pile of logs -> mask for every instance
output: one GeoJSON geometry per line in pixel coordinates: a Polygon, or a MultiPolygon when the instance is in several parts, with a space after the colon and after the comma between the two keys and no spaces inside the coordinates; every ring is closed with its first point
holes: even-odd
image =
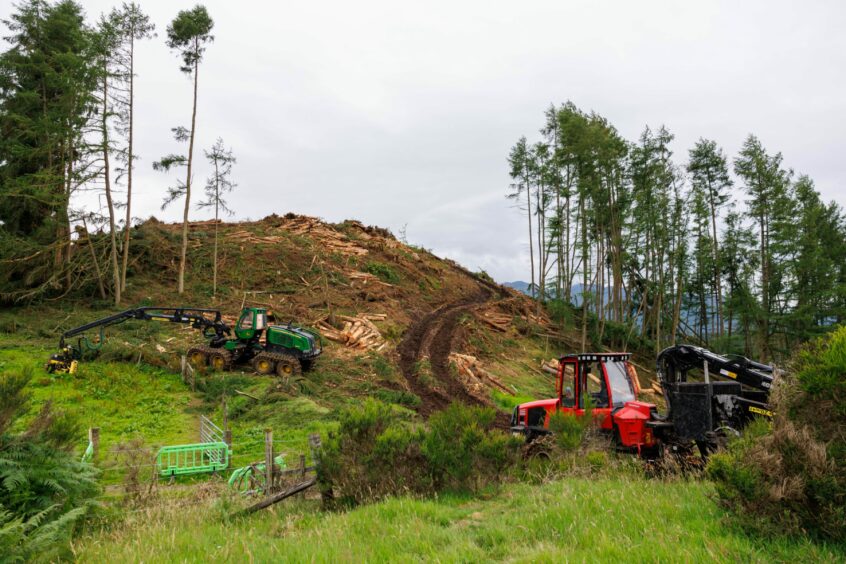
{"type": "Polygon", "coordinates": [[[556,359],[552,359],[548,361],[544,360],[541,365],[541,370],[550,374],[557,375],[559,366],[559,361],[556,359]]]}
{"type": "Polygon", "coordinates": [[[490,399],[487,389],[495,389],[510,395],[514,393],[508,388],[495,376],[485,370],[478,359],[470,355],[466,355],[453,352],[449,356],[450,363],[454,365],[457,371],[462,386],[466,389],[469,394],[483,402],[488,403],[490,399]]]}
{"type": "Polygon", "coordinates": [[[345,323],[341,331],[333,327],[324,321],[318,323],[322,335],[328,339],[354,349],[380,351],[386,347],[387,343],[377,327],[373,323],[373,321],[381,321],[387,318],[387,314],[363,314],[357,317],[339,315],[336,317],[345,323]]]}
{"type": "Polygon", "coordinates": [[[350,271],[345,274],[352,282],[359,282],[363,285],[371,284],[389,287],[393,287],[393,285],[383,281],[373,274],[359,271],[350,271]]]}
{"type": "Polygon", "coordinates": [[[281,228],[297,235],[305,235],[317,239],[330,251],[348,255],[362,256],[368,254],[368,249],[362,247],[351,241],[344,235],[318,219],[313,217],[301,216],[297,216],[290,219],[286,219],[281,228]]]}
{"type": "Polygon", "coordinates": [[[283,239],[279,236],[260,236],[245,230],[240,230],[225,234],[226,238],[232,240],[239,242],[252,243],[257,243],[274,244],[278,243],[283,239]]]}
{"type": "Polygon", "coordinates": [[[513,316],[490,310],[479,312],[479,319],[499,331],[506,332],[512,323],[513,316]]]}

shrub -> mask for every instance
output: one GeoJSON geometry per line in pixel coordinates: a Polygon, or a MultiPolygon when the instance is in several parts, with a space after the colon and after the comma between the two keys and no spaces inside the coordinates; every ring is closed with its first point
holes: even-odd
{"type": "Polygon", "coordinates": [[[566,452],[575,450],[582,444],[591,421],[589,417],[578,417],[574,414],[557,411],[550,416],[549,428],[553,435],[557,446],[566,452]]]}
{"type": "Polygon", "coordinates": [[[28,411],[30,403],[26,387],[31,378],[31,370],[0,376],[0,556],[2,561],[28,561],[38,556],[48,560],[62,557],[75,524],[86,515],[93,503],[92,498],[97,494],[96,471],[90,465],[80,462],[71,451],[82,434],[74,421],[65,415],[54,411],[49,401],[28,425],[23,425],[21,421],[28,411]]]}
{"type": "Polygon", "coordinates": [[[367,272],[376,276],[384,282],[392,284],[397,284],[400,282],[400,278],[396,271],[388,265],[377,262],[369,262],[366,267],[367,272]]]}
{"type": "Polygon", "coordinates": [[[805,531],[840,542],[846,538],[846,438],[846,326],[803,348],[794,358],[787,373],[780,377],[771,395],[775,415],[771,424],[763,420],[749,427],[743,437],[733,442],[725,452],[711,456],[707,473],[715,481],[718,494],[725,505],[761,531],[780,530],[796,533],[805,531]]]}
{"type": "Polygon", "coordinates": [[[429,464],[432,477],[436,489],[474,490],[490,481],[494,481],[509,466],[515,462],[520,441],[514,443],[511,437],[498,432],[489,430],[497,416],[493,408],[469,407],[455,402],[444,410],[433,414],[429,420],[429,429],[422,446],[422,450],[429,464]]]}
{"type": "Polygon", "coordinates": [[[446,490],[475,490],[484,485],[500,480],[517,460],[520,441],[498,431],[488,430],[496,416],[493,410],[456,404],[431,416],[427,428],[411,423],[402,411],[373,399],[369,399],[360,405],[349,408],[340,413],[338,429],[330,432],[322,453],[320,479],[324,488],[331,487],[340,494],[339,501],[344,504],[353,504],[405,493],[428,495],[446,490]]]}

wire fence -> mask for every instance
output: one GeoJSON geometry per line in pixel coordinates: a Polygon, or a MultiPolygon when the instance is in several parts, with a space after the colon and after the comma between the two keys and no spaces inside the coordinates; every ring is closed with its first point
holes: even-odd
{"type": "MultiPolygon", "coordinates": [[[[176,472],[167,473],[166,462],[159,455],[166,446],[171,449],[188,448],[193,445],[144,445],[136,441],[99,450],[99,428],[89,429],[89,448],[93,447],[94,453],[90,460],[100,471],[99,478],[103,486],[102,494],[94,499],[105,504],[143,505],[152,500],[166,501],[169,508],[174,508],[173,500],[181,501],[190,497],[198,497],[183,505],[193,505],[208,499],[210,493],[216,498],[229,488],[228,475],[239,470],[249,470],[251,476],[257,476],[258,482],[250,479],[250,488],[239,487],[242,495],[265,494],[291,485],[289,479],[305,479],[306,474],[316,471],[317,459],[315,446],[320,444],[319,436],[274,437],[272,431],[266,429],[262,438],[253,430],[246,431],[242,440],[233,437],[226,424],[222,428],[202,414],[199,421],[199,441],[196,445],[228,443],[227,459],[214,460],[210,468],[214,471],[189,469],[183,475],[176,472]]],[[[150,507],[145,506],[129,513],[149,511],[150,507]]]]}

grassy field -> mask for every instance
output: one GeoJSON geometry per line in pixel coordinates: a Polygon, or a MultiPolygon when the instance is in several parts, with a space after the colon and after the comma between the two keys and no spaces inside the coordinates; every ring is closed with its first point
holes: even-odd
{"type": "Polygon", "coordinates": [[[678,562],[715,561],[772,562],[802,561],[831,562],[846,560],[844,548],[815,544],[805,539],[763,539],[746,536],[728,522],[711,498],[711,489],[706,483],[649,481],[641,479],[581,479],[571,478],[539,485],[515,484],[481,497],[446,496],[435,500],[393,499],[341,513],[320,513],[316,501],[288,501],[255,516],[238,519],[225,518],[228,508],[218,501],[176,510],[155,509],[131,515],[124,524],[89,535],[75,543],[75,556],[82,562],[142,561],[147,562],[232,562],[259,561],[373,562],[418,560],[452,562],[506,561],[529,562],[577,561],[678,562]]]}
{"type": "MultiPolygon", "coordinates": [[[[411,410],[420,398],[405,390],[395,351],[404,327],[399,324],[385,326],[385,335],[392,346],[385,353],[354,353],[331,343],[315,368],[301,380],[282,384],[279,379],[238,372],[205,375],[194,393],[181,380],[177,372],[179,353],[198,337],[190,328],[130,322],[112,330],[99,360],[82,363],[76,375],[49,375],[43,370],[60,330],[94,319],[112,310],[102,303],[100,308],[22,308],[0,311],[0,373],[31,370],[32,418],[45,401],[77,415],[80,421],[79,453],[86,447],[85,426],[101,427],[101,469],[109,518],[73,541],[76,558],[85,562],[326,561],[555,561],[836,561],[846,560],[845,550],[802,539],[746,537],[717,507],[707,482],[663,482],[630,475],[564,479],[540,485],[511,484],[475,497],[454,495],[425,500],[398,498],[343,512],[321,512],[318,500],[289,500],[250,518],[229,518],[242,501],[230,498],[220,476],[178,480],[176,485],[159,484],[157,499],[144,508],[120,505],[127,464],[110,453],[117,446],[134,440],[154,454],[159,445],[197,442],[200,413],[222,424],[221,397],[226,396],[228,420],[233,435],[234,467],[262,458],[264,429],[273,428],[276,452],[287,453],[290,466],[307,450],[307,436],[336,424],[338,410],[371,397],[411,410]]],[[[492,394],[493,402],[506,412],[519,402],[553,394],[553,379],[538,370],[541,361],[561,352],[542,339],[490,331],[468,315],[458,321],[466,352],[477,355],[516,395],[492,394]]],[[[358,311],[351,301],[348,313],[358,311]]]]}

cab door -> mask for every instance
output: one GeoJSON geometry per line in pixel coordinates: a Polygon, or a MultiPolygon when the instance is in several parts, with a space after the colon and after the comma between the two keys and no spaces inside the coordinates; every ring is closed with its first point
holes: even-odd
{"type": "Polygon", "coordinates": [[[559,386],[560,410],[565,413],[574,414],[576,410],[577,383],[578,363],[576,360],[566,360],[560,362],[559,373],[559,386]]]}
{"type": "Polygon", "coordinates": [[[585,414],[585,408],[588,403],[592,406],[593,418],[603,428],[612,428],[612,421],[610,416],[612,409],[611,400],[605,364],[601,359],[589,361],[582,361],[579,366],[578,388],[576,414],[581,416],[585,414]]]}

